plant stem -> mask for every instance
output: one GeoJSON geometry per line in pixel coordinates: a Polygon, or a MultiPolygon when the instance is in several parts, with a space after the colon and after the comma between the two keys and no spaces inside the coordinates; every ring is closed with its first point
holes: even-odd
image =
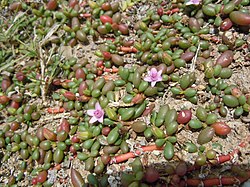
{"type": "Polygon", "coordinates": [[[159,150],[163,150],[163,147],[158,147],[155,145],[151,145],[147,146],[141,147],[133,152],[130,152],[116,156],[112,159],[111,158],[110,164],[116,163],[120,163],[126,161],[130,158],[135,158],[133,157],[139,156],[145,152],[150,151],[159,150]]]}

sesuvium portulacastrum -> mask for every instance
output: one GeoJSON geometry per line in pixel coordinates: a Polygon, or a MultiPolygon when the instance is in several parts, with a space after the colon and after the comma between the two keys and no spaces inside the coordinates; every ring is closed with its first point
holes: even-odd
{"type": "Polygon", "coordinates": [[[161,73],[162,75],[162,70],[158,71],[157,70],[156,68],[151,68],[148,72],[147,76],[144,78],[145,81],[150,82],[152,87],[154,87],[156,83],[162,81],[162,77],[161,73]]]}
{"type": "Polygon", "coordinates": [[[91,115],[91,118],[89,122],[92,123],[96,122],[97,121],[101,123],[103,123],[104,113],[104,111],[101,107],[98,101],[95,105],[95,109],[91,109],[87,110],[87,113],[90,117],[91,115]]]}

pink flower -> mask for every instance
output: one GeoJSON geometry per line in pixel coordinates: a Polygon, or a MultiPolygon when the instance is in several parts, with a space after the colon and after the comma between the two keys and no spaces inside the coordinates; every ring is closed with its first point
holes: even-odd
{"type": "Polygon", "coordinates": [[[98,101],[95,105],[95,109],[91,109],[87,110],[87,114],[90,116],[92,116],[92,117],[89,122],[92,123],[96,122],[97,121],[101,123],[103,123],[104,112],[99,103],[98,101]]]}
{"type": "Polygon", "coordinates": [[[190,0],[185,4],[188,5],[199,5],[201,0],[190,0]]]}
{"type": "Polygon", "coordinates": [[[163,70],[157,71],[156,68],[152,68],[148,73],[148,74],[144,79],[145,81],[150,82],[151,82],[151,86],[154,87],[157,82],[162,81],[162,75],[161,77],[162,71],[163,70]]]}

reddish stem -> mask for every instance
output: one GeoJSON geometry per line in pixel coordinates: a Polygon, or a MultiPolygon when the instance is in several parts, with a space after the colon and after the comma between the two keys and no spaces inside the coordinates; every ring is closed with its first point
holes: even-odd
{"type": "MultiPolygon", "coordinates": [[[[232,160],[235,154],[239,154],[240,152],[238,148],[235,149],[230,153],[226,155],[221,155],[217,157],[217,159],[210,162],[211,165],[218,165],[228,161],[232,160]]],[[[250,136],[248,136],[248,137],[240,142],[238,146],[244,148],[248,144],[250,140],[250,136]]],[[[197,166],[194,165],[188,168],[188,172],[190,172],[198,169],[201,167],[197,166]]]]}
{"type": "Polygon", "coordinates": [[[48,113],[53,114],[62,113],[66,110],[62,107],[58,107],[56,108],[48,108],[48,113]]]}
{"type": "Polygon", "coordinates": [[[241,140],[243,141],[239,144],[239,147],[243,148],[247,146],[248,143],[249,145],[250,141],[250,135],[248,136],[247,136],[245,140],[241,140]]]}
{"type": "Polygon", "coordinates": [[[116,156],[112,159],[111,159],[110,163],[112,164],[113,163],[120,163],[126,161],[130,158],[132,158],[136,157],[135,153],[131,152],[130,152],[128,153],[127,153],[116,156]]]}
{"type": "MultiPolygon", "coordinates": [[[[110,163],[118,163],[123,162],[129,159],[129,158],[133,158],[137,156],[140,156],[143,152],[150,151],[159,150],[163,150],[163,147],[158,147],[155,145],[148,145],[150,146],[146,146],[139,148],[141,149],[136,150],[136,151],[123,154],[116,156],[112,159],[111,159],[110,163]]],[[[218,165],[220,164],[231,160],[235,154],[239,154],[239,150],[237,148],[230,153],[226,155],[222,155],[217,157],[217,160],[214,160],[216,161],[211,164],[213,165],[218,165]]],[[[201,167],[195,166],[191,166],[187,171],[189,172],[197,169],[201,167]]],[[[249,138],[248,136],[247,141],[249,138]]]]}
{"type": "Polygon", "coordinates": [[[80,16],[86,18],[88,18],[92,16],[90,13],[83,13],[85,14],[81,14],[80,16]]]}
{"type": "MultiPolygon", "coordinates": [[[[217,157],[217,163],[214,164],[219,164],[223,163],[227,161],[230,161],[233,157],[235,154],[239,154],[240,152],[238,148],[235,149],[230,153],[226,155],[222,155],[217,157]]],[[[246,139],[242,140],[238,145],[239,147],[243,148],[247,146],[248,143],[249,145],[250,137],[250,136],[247,136],[246,139]]]]}
{"type": "Polygon", "coordinates": [[[53,169],[53,170],[57,170],[57,171],[61,169],[61,164],[56,164],[53,169]]]}
{"type": "Polygon", "coordinates": [[[106,38],[104,38],[104,39],[113,41],[114,43],[115,39],[116,38],[108,37],[106,38]]]}
{"type": "Polygon", "coordinates": [[[151,145],[142,147],[141,148],[144,152],[147,151],[161,150],[163,150],[163,147],[158,147],[155,145],[151,145]]]}
{"type": "Polygon", "coordinates": [[[120,163],[126,161],[130,158],[135,158],[133,157],[140,156],[143,152],[150,151],[159,150],[163,150],[163,147],[158,147],[155,145],[148,145],[150,146],[146,146],[142,147],[139,149],[133,152],[130,152],[116,156],[112,159],[111,158],[110,164],[116,163],[120,163]]]}
{"type": "Polygon", "coordinates": [[[112,73],[116,73],[120,70],[117,68],[104,68],[103,72],[104,71],[105,72],[112,73]]]}
{"type": "Polygon", "coordinates": [[[201,186],[199,185],[206,187],[217,186],[221,185],[220,186],[230,185],[231,186],[235,184],[239,184],[244,182],[250,178],[250,171],[247,171],[247,177],[225,177],[213,178],[201,180],[199,179],[187,179],[185,182],[185,186],[201,186]]]}
{"type": "Polygon", "coordinates": [[[130,53],[135,53],[139,51],[137,49],[133,47],[128,47],[122,46],[117,49],[123,52],[130,53]]]}
{"type": "Polygon", "coordinates": [[[150,114],[154,108],[155,106],[155,104],[150,104],[148,108],[145,109],[142,115],[142,116],[146,116],[150,114]]]}
{"type": "MultiPolygon", "coordinates": [[[[214,165],[219,165],[225,162],[232,160],[232,159],[234,155],[234,154],[238,154],[240,152],[238,151],[240,150],[236,149],[230,153],[226,155],[222,155],[218,156],[216,160],[212,160],[209,164],[214,165]]],[[[196,170],[200,168],[200,166],[194,165],[193,165],[189,167],[187,171],[190,172],[196,170]]]]}
{"type": "Polygon", "coordinates": [[[212,36],[214,37],[211,37],[211,41],[215,43],[220,43],[220,39],[216,36],[212,36]]]}
{"type": "Polygon", "coordinates": [[[61,84],[65,82],[68,83],[73,81],[67,79],[63,80],[59,79],[54,79],[52,83],[54,85],[58,86],[59,85],[63,85],[61,84]]]}
{"type": "Polygon", "coordinates": [[[173,14],[177,12],[179,12],[179,8],[175,8],[171,10],[166,10],[168,11],[164,12],[164,14],[169,15],[173,14]]]}
{"type": "Polygon", "coordinates": [[[81,6],[79,7],[83,7],[86,6],[87,2],[84,1],[79,4],[81,6]]]}

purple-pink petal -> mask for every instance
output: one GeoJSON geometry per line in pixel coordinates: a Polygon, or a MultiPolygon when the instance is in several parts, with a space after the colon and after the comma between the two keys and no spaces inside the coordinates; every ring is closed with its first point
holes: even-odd
{"type": "Polygon", "coordinates": [[[157,73],[159,77],[161,77],[162,71],[163,70],[159,70],[159,72],[157,73]]]}
{"type": "Polygon", "coordinates": [[[157,79],[158,83],[160,81],[162,81],[162,77],[160,76],[158,76],[157,79]]]}
{"type": "Polygon", "coordinates": [[[193,0],[194,5],[195,4],[199,4],[200,2],[200,0],[193,0]]]}
{"type": "Polygon", "coordinates": [[[156,83],[156,81],[152,81],[151,83],[151,87],[154,87],[156,83]]]}
{"type": "Polygon", "coordinates": [[[196,5],[200,4],[200,0],[190,0],[185,4],[188,5],[196,5]]]}
{"type": "Polygon", "coordinates": [[[152,81],[150,76],[146,76],[144,79],[145,81],[150,82],[152,81]]]}
{"type": "Polygon", "coordinates": [[[92,117],[89,122],[92,123],[96,122],[97,121],[101,122],[102,124],[104,116],[104,112],[99,103],[98,101],[95,105],[95,109],[93,109],[87,110],[87,114],[92,117]]]}
{"type": "Polygon", "coordinates": [[[97,119],[100,123],[103,123],[103,116],[97,119]]]}
{"type": "Polygon", "coordinates": [[[150,71],[150,73],[151,75],[157,73],[158,73],[156,69],[157,68],[152,68],[150,71]]]}
{"type": "Polygon", "coordinates": [[[88,111],[87,109],[87,114],[90,116],[94,116],[95,109],[89,109],[88,111]]]}
{"type": "Polygon", "coordinates": [[[157,70],[156,68],[152,68],[148,73],[148,74],[144,79],[145,81],[150,82],[151,82],[151,86],[154,87],[157,82],[162,81],[162,75],[161,77],[162,71],[162,70],[157,71],[157,70]]]}
{"type": "Polygon", "coordinates": [[[101,118],[103,115],[104,114],[102,110],[97,110],[94,112],[94,116],[97,118],[101,118]]]}
{"type": "Polygon", "coordinates": [[[101,106],[100,105],[98,101],[95,105],[95,110],[102,110],[101,106]]]}
{"type": "Polygon", "coordinates": [[[89,123],[93,123],[97,121],[98,119],[94,116],[90,119],[89,123]]]}

